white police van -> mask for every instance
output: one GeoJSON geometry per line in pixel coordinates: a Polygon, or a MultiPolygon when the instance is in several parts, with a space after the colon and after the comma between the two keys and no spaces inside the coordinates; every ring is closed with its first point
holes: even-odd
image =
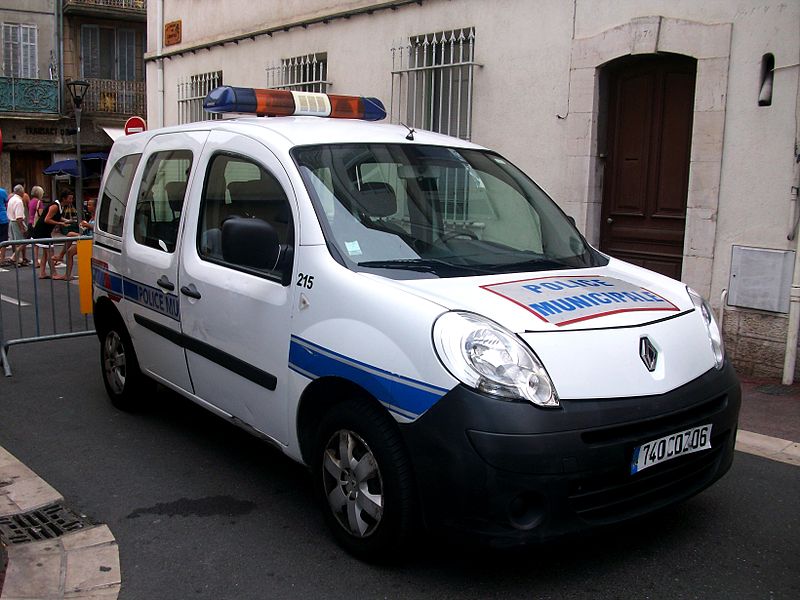
{"type": "Polygon", "coordinates": [[[141,401],[145,384],[154,380],[279,446],[288,456],[309,466],[326,519],[339,543],[358,556],[375,558],[395,552],[419,527],[468,533],[501,545],[521,544],[625,520],[692,496],[725,474],[732,460],[740,401],[739,382],[725,357],[719,331],[707,303],[684,284],[604,255],[590,247],[563,212],[528,177],[497,153],[459,139],[372,122],[386,115],[377,99],[222,87],[205,99],[208,110],[271,115],[181,125],[118,139],[110,153],[98,207],[93,259],[95,322],[100,339],[103,380],[113,403],[128,410],[141,401]]]}

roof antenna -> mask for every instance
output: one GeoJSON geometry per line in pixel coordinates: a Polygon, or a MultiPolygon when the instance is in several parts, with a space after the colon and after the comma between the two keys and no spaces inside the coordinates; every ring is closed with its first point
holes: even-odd
{"type": "Polygon", "coordinates": [[[409,132],[404,138],[410,141],[414,141],[414,136],[415,130],[404,123],[400,123],[407,128],[409,132]]]}

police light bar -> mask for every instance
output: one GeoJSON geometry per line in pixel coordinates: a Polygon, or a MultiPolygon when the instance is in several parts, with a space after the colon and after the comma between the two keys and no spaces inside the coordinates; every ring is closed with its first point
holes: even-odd
{"type": "Polygon", "coordinates": [[[295,116],[300,115],[357,119],[376,121],[386,118],[386,109],[378,98],[291,91],[287,90],[246,88],[229,86],[221,86],[211,91],[204,100],[203,105],[205,111],[219,113],[241,113],[268,116],[295,116]]]}

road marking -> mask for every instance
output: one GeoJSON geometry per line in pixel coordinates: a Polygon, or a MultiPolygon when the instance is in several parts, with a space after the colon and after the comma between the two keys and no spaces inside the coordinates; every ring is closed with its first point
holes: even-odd
{"type": "Polygon", "coordinates": [[[7,302],[14,305],[24,307],[29,306],[31,304],[6,295],[0,295],[0,300],[7,302]]]}
{"type": "Polygon", "coordinates": [[[800,466],[800,443],[794,442],[747,431],[740,430],[737,435],[736,446],[736,450],[752,454],[793,465],[800,466]]]}

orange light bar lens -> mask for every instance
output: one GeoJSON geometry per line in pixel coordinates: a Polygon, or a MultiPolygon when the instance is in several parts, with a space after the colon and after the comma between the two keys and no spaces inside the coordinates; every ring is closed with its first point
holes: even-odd
{"type": "Polygon", "coordinates": [[[256,101],[256,113],[272,116],[292,116],[295,112],[295,105],[294,98],[291,92],[287,90],[254,89],[256,101]]]}

